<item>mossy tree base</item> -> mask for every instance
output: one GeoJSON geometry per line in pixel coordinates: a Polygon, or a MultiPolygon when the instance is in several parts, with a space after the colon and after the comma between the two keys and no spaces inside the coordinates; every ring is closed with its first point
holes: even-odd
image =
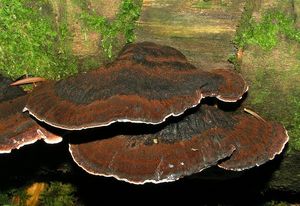
{"type": "Polygon", "coordinates": [[[50,79],[61,79],[77,73],[97,68],[113,59],[126,42],[130,42],[134,40],[134,35],[133,30],[140,12],[140,4],[141,0],[118,0],[106,1],[102,0],[98,1],[94,0],[41,0],[37,1],[25,0],[4,0],[0,2],[0,70],[1,74],[16,79],[24,75],[38,76],[50,79]],[[83,16],[88,17],[88,21],[84,21],[83,16]]]}

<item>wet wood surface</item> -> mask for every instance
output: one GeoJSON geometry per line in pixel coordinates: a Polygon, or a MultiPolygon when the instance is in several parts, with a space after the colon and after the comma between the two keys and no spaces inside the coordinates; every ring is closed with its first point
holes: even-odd
{"type": "Polygon", "coordinates": [[[192,64],[203,69],[208,69],[224,67],[233,67],[227,61],[230,54],[234,54],[235,50],[232,40],[243,9],[245,1],[240,1],[234,0],[228,1],[213,1],[177,0],[144,0],[143,3],[141,16],[136,31],[137,37],[137,41],[151,41],[162,44],[169,45],[178,49],[185,54],[192,64]]]}

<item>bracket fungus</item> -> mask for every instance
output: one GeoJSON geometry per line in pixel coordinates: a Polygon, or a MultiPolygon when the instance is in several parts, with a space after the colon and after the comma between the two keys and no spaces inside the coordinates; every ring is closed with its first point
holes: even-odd
{"type": "Polygon", "coordinates": [[[285,129],[279,124],[271,122],[266,122],[244,113],[234,115],[231,113],[223,111],[215,107],[206,105],[201,105],[196,112],[184,117],[180,122],[168,124],[158,132],[140,135],[118,135],[114,137],[106,139],[101,139],[101,133],[97,140],[79,143],[71,143],[69,149],[75,162],[86,171],[94,175],[109,176],[135,184],[142,184],[148,182],[157,183],[175,181],[181,177],[193,174],[211,166],[218,165],[222,168],[234,170],[241,170],[253,167],[264,163],[269,160],[273,159],[275,155],[280,153],[288,139],[285,129]]]}
{"type": "Polygon", "coordinates": [[[0,153],[10,153],[12,149],[17,149],[25,145],[33,143],[40,139],[44,139],[45,142],[50,143],[57,143],[63,140],[62,138],[50,132],[46,129],[41,126],[26,113],[23,113],[23,108],[24,108],[28,98],[28,95],[19,88],[10,86],[11,80],[10,80],[1,76],[1,80],[0,97],[1,95],[0,104],[0,153]]]}
{"type": "MultiPolygon", "coordinates": [[[[61,137],[51,133],[31,118],[29,114],[48,125],[67,130],[83,130],[69,133],[70,139],[69,150],[75,162],[86,171],[94,175],[109,176],[135,184],[169,182],[201,171],[209,167],[216,165],[223,169],[238,171],[258,166],[272,159],[282,151],[288,140],[287,132],[281,124],[266,121],[258,116],[244,113],[238,113],[226,112],[216,107],[200,104],[201,99],[207,97],[214,97],[225,102],[237,102],[249,88],[246,83],[240,75],[229,69],[216,69],[208,71],[197,68],[190,64],[182,53],[171,47],[148,42],[142,42],[125,46],[115,61],[96,70],[81,74],[59,81],[46,81],[37,86],[30,94],[8,95],[9,100],[1,100],[3,94],[0,90],[0,153],[7,152],[40,139],[54,143],[61,141],[61,137]],[[133,129],[127,125],[134,125],[139,128],[137,132],[116,132],[114,126],[118,124],[127,130],[133,129]],[[81,142],[75,141],[79,134],[81,142]],[[22,110],[30,111],[22,114],[22,110]],[[109,132],[108,137],[103,131],[109,132]]],[[[8,86],[0,84],[2,91],[8,91],[8,86]]]]}
{"type": "Polygon", "coordinates": [[[186,109],[197,106],[203,97],[215,97],[223,101],[232,102],[239,100],[248,88],[243,78],[238,74],[228,69],[217,69],[210,71],[205,71],[201,69],[196,69],[192,64],[188,63],[184,55],[176,49],[167,46],[163,46],[148,42],[127,45],[114,62],[106,66],[90,72],[78,75],[57,82],[49,81],[35,88],[29,98],[26,109],[32,115],[39,120],[56,127],[69,130],[78,130],[109,125],[115,122],[124,122],[158,124],[162,122],[169,116],[177,116],[182,114],[186,109]]]}

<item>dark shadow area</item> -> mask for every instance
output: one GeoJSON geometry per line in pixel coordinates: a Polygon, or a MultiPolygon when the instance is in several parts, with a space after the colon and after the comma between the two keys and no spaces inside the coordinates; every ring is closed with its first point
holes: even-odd
{"type": "Polygon", "coordinates": [[[242,105],[247,97],[248,96],[248,92],[244,93],[246,94],[243,94],[242,98],[236,102],[225,102],[218,100],[217,100],[214,98],[205,98],[203,101],[204,104],[207,101],[211,101],[215,100],[217,105],[219,106],[217,107],[224,111],[232,111],[232,112],[236,111],[243,110],[242,105]]]}
{"type": "Polygon", "coordinates": [[[185,200],[188,202],[195,202],[199,205],[259,205],[266,201],[275,199],[289,201],[296,201],[299,194],[287,193],[276,191],[268,191],[266,186],[273,172],[279,167],[281,160],[281,156],[270,162],[260,167],[251,169],[243,172],[233,172],[227,171],[214,167],[192,176],[181,179],[175,182],[159,184],[132,185],[115,179],[110,177],[101,177],[88,174],[76,165],[72,160],[68,150],[68,146],[66,142],[54,145],[48,145],[40,141],[33,145],[26,146],[9,154],[2,154],[0,157],[0,163],[1,167],[0,174],[0,191],[3,190],[20,187],[30,183],[40,181],[44,182],[57,181],[61,181],[65,183],[70,183],[77,188],[76,196],[82,205],[100,205],[104,202],[108,201],[112,203],[120,201],[126,201],[138,202],[137,197],[141,198],[150,203],[160,200],[169,201],[176,201],[185,200]]]}
{"type": "Polygon", "coordinates": [[[212,105],[216,105],[221,109],[227,112],[240,112],[238,109],[242,103],[244,98],[236,103],[223,103],[213,98],[205,98],[199,106],[189,109],[181,116],[168,118],[166,122],[158,125],[123,123],[115,123],[107,127],[91,129],[73,132],[52,128],[43,123],[38,123],[52,132],[64,136],[64,140],[61,144],[47,145],[42,140],[32,145],[25,146],[18,150],[14,150],[11,154],[0,154],[0,192],[13,188],[22,187],[34,182],[43,182],[60,181],[64,183],[70,183],[77,188],[76,196],[81,205],[100,205],[107,201],[111,203],[122,201],[138,202],[137,198],[156,203],[161,200],[168,201],[176,201],[185,200],[188,202],[194,202],[198,205],[259,205],[271,200],[290,201],[299,201],[299,195],[291,192],[274,191],[268,190],[268,183],[273,174],[279,167],[282,160],[282,155],[277,157],[273,160],[259,167],[240,172],[226,171],[216,167],[209,168],[200,173],[187,177],[181,179],[175,182],[158,184],[133,185],[125,182],[119,181],[111,177],[102,177],[90,175],[74,163],[68,150],[68,142],[79,143],[98,139],[100,133],[102,138],[110,138],[116,135],[123,134],[131,135],[156,133],[170,124],[179,122],[188,116],[196,112],[203,104],[212,105]]]}

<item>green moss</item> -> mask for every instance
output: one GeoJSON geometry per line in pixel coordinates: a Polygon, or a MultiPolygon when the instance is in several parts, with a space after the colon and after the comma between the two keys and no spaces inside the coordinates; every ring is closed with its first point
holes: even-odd
{"type": "Polygon", "coordinates": [[[26,194],[24,186],[19,188],[10,189],[4,190],[0,190],[0,205],[8,206],[12,206],[25,205],[27,198],[29,198],[30,197],[26,194]],[[19,205],[13,204],[13,199],[14,197],[18,197],[19,199],[19,205]]]}
{"type": "Polygon", "coordinates": [[[1,192],[0,195],[0,205],[9,205],[11,202],[11,200],[8,194],[5,193],[4,195],[3,192],[0,191],[1,192]]]}
{"type": "Polygon", "coordinates": [[[65,21],[58,25],[52,20],[54,19],[51,15],[51,4],[46,0],[31,1],[27,0],[2,0],[0,3],[0,72],[5,75],[15,78],[25,75],[41,76],[51,79],[59,79],[77,72],[75,62],[69,50],[66,46],[65,42],[68,41],[68,30],[65,21]]]}
{"type": "Polygon", "coordinates": [[[266,50],[270,50],[278,43],[280,35],[293,40],[300,42],[300,30],[296,29],[294,25],[294,18],[283,12],[274,9],[266,11],[262,16],[261,21],[257,22],[252,18],[253,7],[250,6],[248,9],[247,6],[242,18],[241,23],[236,35],[234,42],[238,48],[244,48],[249,45],[257,45],[266,50]]]}
{"type": "Polygon", "coordinates": [[[127,43],[133,42],[135,38],[134,31],[135,26],[138,19],[140,15],[142,1],[138,0],[122,0],[120,7],[115,19],[111,23],[109,20],[102,16],[97,15],[95,12],[90,13],[86,11],[81,14],[80,19],[92,30],[100,33],[102,38],[101,45],[104,51],[108,58],[112,58],[114,54],[113,53],[113,49],[118,42],[118,38],[121,34],[127,43]]]}
{"type": "Polygon", "coordinates": [[[76,191],[74,187],[70,184],[66,184],[59,182],[51,182],[49,186],[46,190],[42,192],[40,199],[41,205],[46,206],[68,206],[77,205],[75,204],[77,200],[74,195],[75,191],[76,191]]]}
{"type": "Polygon", "coordinates": [[[248,104],[260,114],[268,119],[281,122],[285,127],[288,131],[290,138],[290,149],[296,150],[300,150],[300,90],[296,86],[289,88],[289,92],[283,90],[285,79],[299,71],[289,71],[284,73],[280,73],[275,70],[271,70],[257,69],[255,78],[252,81],[251,88],[249,92],[248,104]],[[278,75],[281,79],[277,79],[278,75]]]}
{"type": "MultiPolygon", "coordinates": [[[[249,27],[252,27],[251,23],[252,15],[254,11],[260,5],[257,5],[256,1],[247,1],[245,5],[244,10],[241,16],[241,19],[237,28],[235,36],[233,41],[235,45],[237,51],[240,49],[244,49],[245,46],[244,39],[246,37],[247,33],[249,27]]],[[[236,54],[230,54],[228,57],[228,61],[233,64],[236,70],[240,71],[241,67],[241,63],[239,58],[238,60],[237,52],[234,53],[236,54]]]]}
{"type": "MultiPolygon", "coordinates": [[[[69,206],[76,205],[77,200],[74,195],[76,191],[76,189],[70,184],[68,184],[60,182],[50,182],[49,186],[42,192],[39,200],[41,204],[39,205],[48,206],[69,206]]],[[[26,201],[29,197],[26,193],[26,187],[20,187],[11,189],[4,190],[0,190],[0,205],[14,206],[18,206],[14,204],[13,205],[13,200],[14,196],[19,198],[19,204],[17,205],[26,205],[26,201]]]]}
{"type": "Polygon", "coordinates": [[[193,7],[201,9],[210,9],[212,6],[212,2],[209,0],[198,0],[194,5],[193,3],[193,7]]]}
{"type": "Polygon", "coordinates": [[[73,3],[81,8],[86,9],[87,9],[89,5],[89,1],[87,0],[72,0],[73,3]]]}
{"type": "Polygon", "coordinates": [[[300,151],[300,93],[299,89],[290,94],[287,101],[291,102],[292,106],[290,109],[292,109],[291,114],[292,119],[287,126],[289,126],[288,132],[289,130],[289,136],[291,137],[290,142],[292,148],[297,150],[300,151]]]}
{"type": "Polygon", "coordinates": [[[101,62],[105,61],[101,57],[97,55],[98,56],[89,56],[82,58],[78,58],[77,62],[78,66],[78,70],[81,72],[86,72],[92,69],[99,68],[101,66],[101,62]]]}
{"type": "Polygon", "coordinates": [[[216,1],[214,2],[211,0],[198,0],[197,2],[192,5],[192,7],[200,9],[206,9],[217,8],[221,8],[229,6],[230,4],[228,0],[219,0],[217,3],[216,1]]]}

